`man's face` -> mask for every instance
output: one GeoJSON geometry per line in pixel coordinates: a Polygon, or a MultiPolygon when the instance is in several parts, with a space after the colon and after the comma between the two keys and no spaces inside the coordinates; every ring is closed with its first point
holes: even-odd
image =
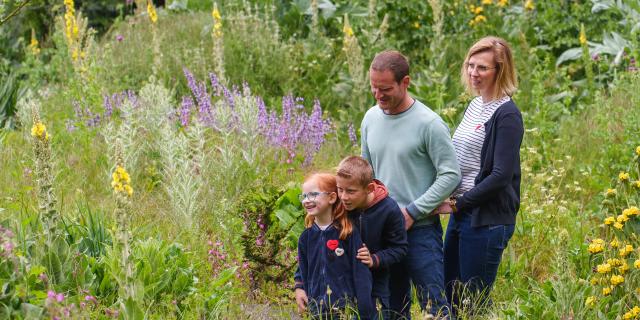
{"type": "Polygon", "coordinates": [[[378,71],[370,69],[370,85],[372,93],[376,100],[380,108],[388,114],[395,114],[401,108],[401,104],[404,100],[407,94],[407,90],[410,80],[408,76],[405,76],[399,83],[395,81],[394,75],[391,70],[378,71]]]}
{"type": "Polygon", "coordinates": [[[336,179],[337,183],[338,195],[345,207],[347,211],[351,211],[357,209],[365,209],[367,205],[368,194],[372,188],[367,186],[363,186],[356,182],[355,179],[348,179],[338,176],[336,179]]]}

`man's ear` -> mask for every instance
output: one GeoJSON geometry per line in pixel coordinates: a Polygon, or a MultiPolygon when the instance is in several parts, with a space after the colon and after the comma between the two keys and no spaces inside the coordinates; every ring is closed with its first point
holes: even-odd
{"type": "Polygon", "coordinates": [[[410,83],[410,77],[411,76],[407,75],[400,81],[402,83],[400,84],[406,88],[408,88],[410,83]]]}
{"type": "Polygon", "coordinates": [[[367,184],[366,189],[367,193],[371,193],[374,192],[375,188],[375,183],[371,182],[372,183],[367,184]]]}

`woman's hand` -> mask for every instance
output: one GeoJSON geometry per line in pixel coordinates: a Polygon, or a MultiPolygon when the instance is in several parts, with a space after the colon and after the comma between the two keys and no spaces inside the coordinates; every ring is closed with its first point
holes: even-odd
{"type": "Polygon", "coordinates": [[[453,213],[453,210],[450,204],[450,200],[448,199],[442,202],[433,212],[434,215],[439,214],[448,214],[453,213]]]}

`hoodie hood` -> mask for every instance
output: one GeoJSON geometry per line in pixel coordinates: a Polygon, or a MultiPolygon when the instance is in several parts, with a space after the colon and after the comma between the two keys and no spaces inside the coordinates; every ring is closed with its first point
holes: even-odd
{"type": "Polygon", "coordinates": [[[374,189],[374,196],[373,200],[369,205],[368,203],[367,209],[372,207],[388,196],[388,191],[385,185],[380,181],[374,178],[373,182],[375,186],[374,189]]]}

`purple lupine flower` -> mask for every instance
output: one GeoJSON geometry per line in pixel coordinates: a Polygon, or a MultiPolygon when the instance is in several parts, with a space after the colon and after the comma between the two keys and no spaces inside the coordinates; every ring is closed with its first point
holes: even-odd
{"type": "Polygon", "coordinates": [[[349,138],[353,146],[357,146],[357,137],[355,129],[353,123],[349,123],[348,130],[348,132],[349,138]]]}
{"type": "Polygon", "coordinates": [[[199,119],[204,125],[211,126],[213,125],[213,117],[211,105],[211,100],[207,92],[205,83],[198,84],[193,75],[187,68],[184,68],[183,71],[187,79],[188,85],[196,99],[199,114],[198,115],[199,119]]]}
{"type": "Polygon", "coordinates": [[[192,98],[190,97],[183,97],[183,100],[180,108],[179,113],[180,122],[183,127],[187,127],[189,123],[191,109],[194,107],[194,103],[192,98]]]}
{"type": "Polygon", "coordinates": [[[110,118],[113,111],[113,107],[112,100],[108,95],[103,95],[103,105],[105,110],[104,113],[104,117],[106,118],[110,118]]]}
{"type": "Polygon", "coordinates": [[[219,81],[219,79],[216,74],[212,73],[209,74],[209,75],[213,93],[214,96],[220,96],[221,91],[221,85],[219,81]]]}

